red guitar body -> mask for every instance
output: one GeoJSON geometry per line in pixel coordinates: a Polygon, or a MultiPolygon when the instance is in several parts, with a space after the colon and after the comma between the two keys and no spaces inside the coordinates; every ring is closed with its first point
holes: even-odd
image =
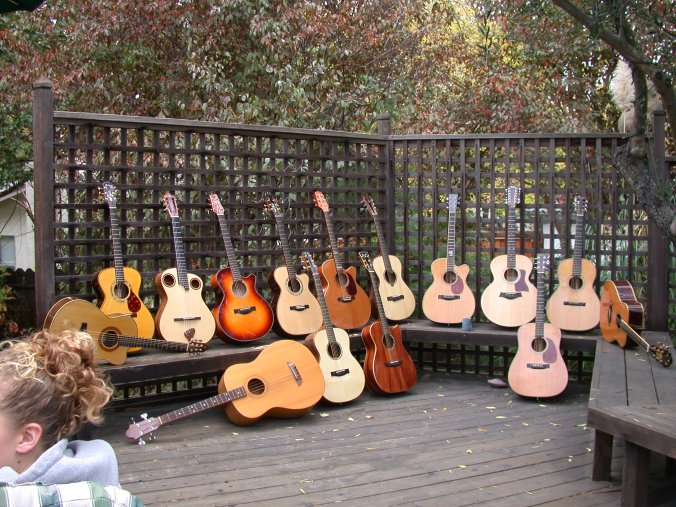
{"type": "Polygon", "coordinates": [[[389,326],[389,335],[385,336],[381,321],[377,320],[369,326],[364,327],[361,333],[366,350],[366,354],[364,362],[364,369],[367,385],[374,392],[380,394],[389,394],[407,391],[413,387],[418,379],[415,365],[403,344],[400,325],[389,326]]]}

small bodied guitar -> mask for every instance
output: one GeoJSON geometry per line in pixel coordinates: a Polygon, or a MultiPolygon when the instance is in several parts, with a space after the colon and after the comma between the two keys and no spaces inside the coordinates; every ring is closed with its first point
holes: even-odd
{"type": "Polygon", "coordinates": [[[332,403],[344,403],[354,400],[363,392],[365,385],[365,375],[361,365],[353,355],[350,349],[350,339],[348,333],[343,329],[334,327],[321,287],[321,281],[319,273],[314,261],[308,252],[304,252],[303,261],[305,265],[312,273],[319,303],[322,310],[324,327],[306,338],[304,343],[312,352],[318,361],[324,380],[325,385],[323,399],[332,403]]]}
{"type": "Polygon", "coordinates": [[[67,330],[71,330],[84,332],[91,336],[96,347],[95,357],[100,361],[106,361],[115,365],[125,364],[130,347],[156,349],[177,352],[200,353],[206,350],[206,344],[196,340],[186,343],[179,343],[150,338],[140,338],[136,335],[137,331],[134,319],[127,316],[120,316],[112,317],[105,314],[95,305],[85,300],[69,297],[65,297],[56,302],[49,311],[44,321],[43,328],[48,331],[55,334],[67,330]]]}
{"type": "Polygon", "coordinates": [[[203,283],[199,276],[187,272],[181,229],[175,196],[167,192],[164,196],[164,203],[171,220],[176,259],[176,268],[169,268],[157,274],[155,278],[155,285],[160,297],[160,305],[155,316],[156,331],[164,340],[184,343],[196,340],[206,343],[214,337],[215,323],[211,313],[202,296],[203,283]]]}
{"type": "Polygon", "coordinates": [[[371,304],[367,294],[356,281],[356,268],[352,266],[344,269],[331,218],[331,210],[322,192],[314,191],[314,203],[323,212],[329,236],[333,258],[325,261],[319,270],[327,306],[333,323],[338,327],[344,329],[351,329],[362,328],[368,321],[371,315],[371,304]]]}
{"type": "Polygon", "coordinates": [[[471,318],[474,313],[476,306],[475,296],[467,284],[467,278],[469,271],[469,267],[466,263],[459,266],[455,264],[455,227],[458,198],[457,194],[450,193],[448,197],[447,257],[433,260],[431,267],[433,282],[425,293],[422,302],[422,309],[424,314],[430,321],[445,324],[461,323],[464,318],[471,318]]]}
{"type": "Polygon", "coordinates": [[[576,196],[575,201],[576,222],[575,231],[575,241],[573,258],[562,260],[557,269],[557,277],[559,285],[547,302],[546,311],[547,317],[550,322],[563,330],[574,331],[584,331],[592,329],[599,324],[600,306],[600,301],[594,286],[596,275],[596,268],[593,262],[582,258],[584,247],[584,217],[587,207],[587,200],[582,196],[576,196]]]}
{"type": "Polygon", "coordinates": [[[517,335],[518,343],[517,352],[510,365],[508,373],[508,381],[512,390],[521,396],[539,398],[545,398],[557,396],[566,388],[569,377],[567,367],[560,353],[561,330],[551,323],[545,323],[545,277],[548,267],[548,260],[546,254],[539,254],[536,261],[537,279],[537,301],[535,322],[525,324],[519,327],[517,335]]]}
{"type": "MultiPolygon", "coordinates": [[[[103,184],[103,193],[110,210],[110,223],[113,248],[114,267],[103,269],[96,274],[92,281],[93,287],[97,296],[97,304],[103,313],[110,316],[122,315],[132,317],[136,323],[138,338],[153,338],[155,331],[155,326],[153,317],[148,309],[138,296],[142,281],[140,273],[135,269],[123,266],[121,240],[115,186],[110,182],[106,180],[103,184]]],[[[141,348],[130,348],[129,352],[137,351],[141,348]]]]}
{"type": "MultiPolygon", "coordinates": [[[[371,324],[364,327],[361,333],[366,350],[366,356],[364,362],[364,368],[366,383],[373,392],[380,394],[389,394],[407,391],[415,385],[417,378],[417,374],[415,364],[403,345],[401,330],[399,325],[390,326],[387,320],[382,302],[380,298],[380,291],[374,290],[379,319],[371,324]]],[[[374,288],[382,281],[377,278],[375,269],[367,252],[363,251],[359,253],[361,261],[368,273],[374,288]]]]}
{"type": "Polygon", "coordinates": [[[668,367],[674,362],[668,347],[665,343],[650,344],[635,330],[644,328],[644,321],[643,306],[637,301],[632,285],[627,281],[606,281],[601,289],[600,308],[600,327],[603,338],[609,342],[617,342],[619,346],[624,348],[627,344],[627,337],[631,338],[635,343],[644,349],[664,367],[668,367]]]}
{"type": "Polygon", "coordinates": [[[276,318],[273,325],[277,333],[284,336],[293,337],[305,336],[319,330],[322,325],[322,315],[319,303],[314,295],[309,289],[309,276],[304,273],[297,273],[296,268],[293,263],[289,247],[287,230],[284,221],[284,216],[277,202],[268,199],[264,206],[275,219],[282,249],[285,265],[277,268],[269,274],[268,279],[269,284],[273,291],[273,299],[271,305],[274,310],[276,318]]]}
{"type": "MultiPolygon", "coordinates": [[[[400,261],[397,257],[388,254],[387,245],[378,216],[377,208],[369,194],[363,196],[362,207],[368,211],[374,221],[381,254],[372,260],[372,265],[379,282],[377,288],[386,318],[395,321],[400,321],[409,318],[415,310],[416,305],[415,296],[402,277],[402,266],[400,261]]],[[[371,292],[372,306],[376,306],[376,296],[371,292]]],[[[372,285],[372,292],[376,287],[372,285]]]]}
{"type": "Polygon", "coordinates": [[[274,318],[270,304],[256,291],[256,277],[252,274],[245,276],[241,274],[230,235],[228,225],[225,220],[223,207],[217,195],[213,192],[209,197],[212,209],[219,221],[229,266],[221,269],[210,278],[211,287],[218,293],[222,294],[221,302],[212,309],[218,335],[222,338],[229,339],[236,342],[250,342],[261,338],[267,334],[272,327],[274,318]]]}
{"type": "Polygon", "coordinates": [[[481,308],[488,319],[499,326],[508,327],[516,327],[534,320],[536,309],[536,290],[529,279],[533,266],[532,261],[525,255],[516,254],[515,239],[515,208],[520,199],[520,188],[511,185],[507,190],[507,202],[508,208],[507,221],[508,225],[507,234],[507,254],[495,257],[490,264],[493,280],[481,295],[481,308]]]}
{"type": "Polygon", "coordinates": [[[226,414],[232,423],[242,426],[249,425],[266,416],[288,418],[300,416],[306,412],[320,400],[324,390],[323,377],[314,356],[303,344],[289,340],[279,340],[264,348],[254,360],[248,363],[235,364],[227,368],[220,380],[218,387],[218,395],[157,417],[148,418],[144,413],[140,421],[131,423],[125,433],[127,437],[143,444],[142,436],[150,435],[150,440],[154,439],[153,432],[161,426],[207,410],[214,407],[224,405],[226,414]]]}

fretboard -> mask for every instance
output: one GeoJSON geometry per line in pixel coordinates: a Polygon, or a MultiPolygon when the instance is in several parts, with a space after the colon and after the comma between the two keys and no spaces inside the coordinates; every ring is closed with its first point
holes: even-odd
{"type": "Polygon", "coordinates": [[[229,231],[228,225],[223,214],[218,215],[218,219],[220,226],[223,240],[229,265],[234,283],[240,282],[242,278],[229,231]]]}
{"type": "Polygon", "coordinates": [[[447,233],[447,271],[453,271],[455,268],[455,233],[456,213],[456,209],[449,206],[448,220],[447,233]]]}
{"type": "Polygon", "coordinates": [[[581,275],[581,262],[584,249],[584,215],[578,213],[577,217],[575,231],[575,240],[573,260],[573,268],[572,272],[573,276],[580,277],[581,275]]]}
{"type": "Polygon", "coordinates": [[[331,218],[331,210],[323,211],[324,214],[330,241],[331,251],[332,249],[332,254],[335,264],[337,274],[342,277],[343,271],[342,259],[339,251],[335,234],[331,218]]]}
{"type": "Polygon", "coordinates": [[[161,424],[166,424],[212,408],[246,396],[247,393],[244,387],[239,387],[207,399],[165,414],[157,418],[161,424]]]}
{"type": "Polygon", "coordinates": [[[117,208],[113,206],[109,206],[110,212],[110,217],[111,235],[113,247],[114,267],[116,285],[120,285],[124,283],[124,276],[122,255],[121,242],[121,236],[119,227],[118,212],[117,208]]]}
{"type": "Polygon", "coordinates": [[[276,222],[284,259],[287,270],[289,281],[295,281],[297,274],[290,251],[288,240],[288,234],[281,213],[280,215],[274,214],[276,222]]]}
{"type": "Polygon", "coordinates": [[[508,209],[507,228],[507,267],[513,269],[516,265],[516,255],[515,234],[516,230],[515,217],[515,207],[509,205],[508,209]]]}
{"type": "Polygon", "coordinates": [[[176,263],[178,282],[185,290],[189,290],[189,284],[183,243],[180,223],[178,217],[171,216],[172,231],[174,242],[176,259],[176,263]]]}
{"type": "Polygon", "coordinates": [[[336,340],[332,322],[322,287],[320,277],[317,269],[313,265],[311,271],[316,290],[317,299],[321,309],[324,325],[330,344],[336,344],[336,340]]]}

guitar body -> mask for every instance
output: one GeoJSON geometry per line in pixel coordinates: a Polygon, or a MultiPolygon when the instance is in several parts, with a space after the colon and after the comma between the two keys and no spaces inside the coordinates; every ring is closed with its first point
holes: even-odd
{"type": "Polygon", "coordinates": [[[345,330],[338,328],[333,328],[337,346],[332,346],[326,330],[322,329],[306,338],[305,345],[311,350],[319,364],[323,377],[325,386],[323,395],[323,399],[332,403],[343,403],[351,401],[356,398],[362,393],[365,386],[365,375],[361,365],[351,353],[349,336],[345,330]]]}
{"type": "Polygon", "coordinates": [[[515,265],[513,269],[508,267],[508,255],[501,255],[494,258],[489,265],[494,279],[481,295],[481,308],[488,319],[499,326],[508,327],[517,327],[529,322],[535,318],[537,293],[535,288],[529,279],[534,264],[527,256],[516,254],[515,259],[515,265]]]}
{"type": "Polygon", "coordinates": [[[546,309],[547,318],[551,323],[562,330],[577,331],[584,331],[592,329],[599,324],[600,306],[600,301],[593,284],[596,276],[596,268],[593,262],[586,259],[581,259],[581,276],[573,276],[573,265],[574,259],[570,258],[562,261],[557,270],[557,278],[560,284],[548,301],[546,309]]]}
{"type": "Polygon", "coordinates": [[[307,274],[301,273],[296,275],[297,286],[291,285],[288,271],[286,267],[278,267],[267,277],[274,294],[271,306],[276,317],[274,324],[275,329],[279,334],[292,337],[306,336],[317,331],[321,328],[323,321],[321,310],[318,300],[309,290],[309,278],[307,274]]]}
{"type": "Polygon", "coordinates": [[[392,271],[388,274],[382,255],[374,258],[372,262],[375,273],[379,280],[378,288],[386,318],[395,321],[401,321],[410,317],[415,310],[416,305],[415,296],[402,277],[402,266],[400,260],[396,257],[392,255],[388,255],[388,260],[392,271]]]}
{"type": "Polygon", "coordinates": [[[156,330],[159,336],[165,340],[183,343],[187,343],[194,339],[206,343],[213,338],[215,330],[215,323],[212,315],[202,296],[203,281],[196,275],[187,273],[189,288],[185,289],[178,281],[178,273],[176,268],[169,268],[156,275],[155,285],[160,297],[160,305],[155,316],[156,330]]]}
{"type": "Polygon", "coordinates": [[[466,264],[455,266],[454,270],[448,270],[447,258],[439,258],[432,262],[431,269],[433,277],[433,282],[425,292],[422,302],[422,309],[424,314],[430,321],[445,324],[452,324],[461,323],[464,318],[471,318],[474,313],[476,306],[475,296],[466,282],[470,267],[466,264]]]}
{"type": "MultiPolygon", "coordinates": [[[[96,274],[92,282],[93,287],[97,295],[97,305],[104,314],[110,316],[130,316],[135,321],[138,331],[138,338],[153,338],[155,331],[155,326],[153,317],[148,309],[138,296],[142,281],[141,275],[137,270],[127,267],[123,267],[124,279],[124,285],[118,288],[116,280],[114,267],[101,270],[96,274]]],[[[129,352],[141,351],[141,347],[129,347],[129,352]]]]}
{"type": "Polygon", "coordinates": [[[385,336],[381,321],[376,321],[363,329],[361,335],[366,348],[366,354],[364,362],[364,369],[367,386],[374,392],[380,394],[390,394],[408,391],[414,386],[417,380],[417,374],[415,365],[403,344],[400,326],[391,326],[389,336],[385,336]]]}
{"type": "Polygon", "coordinates": [[[136,323],[131,317],[125,316],[108,317],[94,304],[81,299],[67,297],[58,301],[50,309],[44,321],[43,328],[48,331],[55,334],[68,330],[82,331],[90,335],[96,347],[95,357],[100,361],[106,361],[115,365],[125,364],[129,347],[121,346],[113,340],[111,345],[107,345],[103,340],[106,335],[113,337],[121,335],[136,336],[137,330],[136,323]]]}
{"type": "Polygon", "coordinates": [[[544,323],[544,337],[536,339],[536,323],[527,323],[520,327],[517,334],[518,344],[517,353],[511,363],[508,374],[508,381],[511,389],[521,396],[540,398],[545,398],[557,396],[566,388],[568,381],[568,371],[560,352],[561,331],[555,326],[548,323],[544,323]],[[538,347],[537,340],[541,340],[542,347],[538,347]]]}
{"type": "Polygon", "coordinates": [[[353,266],[343,269],[343,277],[339,276],[334,259],[329,259],[322,264],[320,271],[326,302],[333,324],[339,329],[354,329],[363,327],[368,321],[371,315],[371,305],[369,297],[356,281],[356,268],[353,266]]]}
{"type": "Polygon", "coordinates": [[[322,373],[313,354],[302,344],[289,340],[279,340],[264,348],[254,361],[248,363],[236,364],[227,368],[219,382],[218,389],[219,393],[242,386],[247,390],[247,396],[232,401],[225,405],[225,411],[229,419],[236,425],[249,425],[266,415],[287,418],[302,415],[320,400],[324,392],[324,381],[322,373]]]}
{"type": "Polygon", "coordinates": [[[605,282],[602,288],[600,302],[600,327],[603,338],[610,342],[617,342],[619,346],[623,347],[627,346],[627,334],[617,323],[618,317],[633,329],[642,329],[644,325],[643,316],[643,307],[637,300],[633,288],[628,281],[609,281],[605,282]]]}
{"type": "Polygon", "coordinates": [[[222,292],[222,302],[211,310],[216,326],[216,330],[220,337],[239,342],[249,342],[259,339],[269,332],[273,323],[273,313],[269,304],[257,291],[255,287],[256,279],[253,274],[243,277],[239,284],[234,284],[231,268],[223,268],[211,277],[211,285],[213,289],[222,292]]]}

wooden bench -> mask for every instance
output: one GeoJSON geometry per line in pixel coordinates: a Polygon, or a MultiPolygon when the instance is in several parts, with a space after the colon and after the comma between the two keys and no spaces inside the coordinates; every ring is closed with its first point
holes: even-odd
{"type": "MultiPolygon", "coordinates": [[[[674,472],[673,461],[676,456],[676,369],[663,367],[643,350],[635,347],[622,349],[617,344],[600,340],[597,346],[588,410],[588,425],[595,428],[595,442],[592,480],[610,481],[613,438],[622,439],[625,444],[622,471],[622,504],[626,506],[648,506],[648,489],[651,451],[667,457],[667,472],[674,472]]],[[[651,345],[660,342],[670,344],[668,333],[646,332],[642,335],[651,345]]]]}

